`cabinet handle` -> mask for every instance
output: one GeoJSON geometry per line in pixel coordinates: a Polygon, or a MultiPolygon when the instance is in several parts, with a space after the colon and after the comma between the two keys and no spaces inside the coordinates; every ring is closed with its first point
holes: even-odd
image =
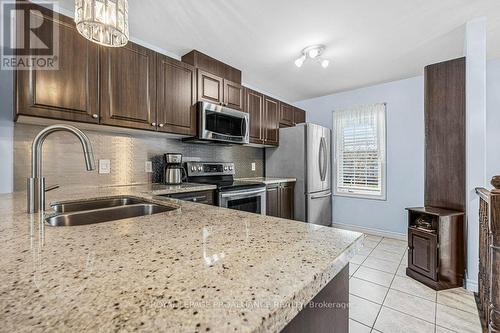
{"type": "Polygon", "coordinates": [[[156,124],[157,123],[153,122],[152,121],[151,126],[156,126],[156,124]]]}
{"type": "Polygon", "coordinates": [[[99,117],[98,114],[92,114],[92,118],[97,119],[99,117]]]}
{"type": "Polygon", "coordinates": [[[161,127],[164,127],[164,124],[161,123],[157,126],[161,127]]]}

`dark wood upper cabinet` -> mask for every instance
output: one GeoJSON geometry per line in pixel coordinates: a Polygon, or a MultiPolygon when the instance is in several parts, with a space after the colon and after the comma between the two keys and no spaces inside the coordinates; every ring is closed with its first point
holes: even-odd
{"type": "Polygon", "coordinates": [[[265,117],[263,122],[264,124],[264,143],[267,145],[279,145],[279,101],[268,96],[264,96],[264,111],[265,117]]]}
{"type": "Polygon", "coordinates": [[[224,100],[223,97],[224,85],[223,78],[217,76],[208,72],[198,69],[198,101],[206,101],[212,103],[219,104],[223,104],[224,100]]]}
{"type": "MultiPolygon", "coordinates": [[[[16,116],[24,115],[83,122],[98,123],[99,119],[98,92],[98,46],[84,38],[77,32],[74,21],[66,16],[58,15],[58,20],[53,22],[59,27],[59,41],[58,70],[16,70],[16,116]]],[[[31,11],[30,15],[38,16],[42,15],[44,19],[52,20],[52,16],[48,10],[36,5],[32,5],[36,11],[31,11]]],[[[50,25],[41,25],[38,33],[49,34],[53,31],[46,28],[50,25]]],[[[29,20],[25,20],[25,29],[29,32],[29,20]]],[[[34,20],[42,18],[34,16],[34,20]]]]}
{"type": "Polygon", "coordinates": [[[100,100],[101,120],[102,124],[149,130],[156,130],[156,53],[151,50],[130,42],[126,46],[118,48],[100,48],[100,90],[101,96],[100,100]]]}
{"type": "Polygon", "coordinates": [[[304,110],[294,107],[294,125],[307,122],[306,121],[306,113],[304,110]]]}
{"type": "Polygon", "coordinates": [[[196,135],[196,110],[195,106],[196,98],[196,71],[194,67],[190,65],[176,60],[163,55],[158,55],[157,66],[157,113],[158,131],[180,134],[191,135],[196,135]]]}
{"type": "Polygon", "coordinates": [[[465,140],[465,69],[466,65],[465,58],[459,58],[425,67],[425,105],[424,110],[425,130],[425,205],[463,211],[466,205],[465,178],[466,155],[465,140]]]}
{"type": "Polygon", "coordinates": [[[243,110],[243,88],[241,84],[224,79],[224,105],[230,108],[238,110],[243,110]]]}
{"type": "Polygon", "coordinates": [[[285,127],[290,126],[294,126],[294,107],[288,104],[284,103],[280,103],[280,117],[279,121],[280,125],[284,125],[285,127]]]}
{"type": "Polygon", "coordinates": [[[264,110],[264,95],[260,93],[250,89],[244,87],[244,111],[249,113],[250,127],[250,142],[257,144],[263,144],[264,142],[263,126],[264,110]]]}
{"type": "Polygon", "coordinates": [[[219,77],[233,82],[241,85],[241,71],[220,61],[200,52],[196,50],[194,50],[182,56],[182,61],[191,65],[206,72],[211,73],[219,77]]]}

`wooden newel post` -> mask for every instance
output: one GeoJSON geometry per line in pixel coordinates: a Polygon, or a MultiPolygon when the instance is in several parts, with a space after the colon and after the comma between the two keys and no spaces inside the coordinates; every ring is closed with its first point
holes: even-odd
{"type": "Polygon", "coordinates": [[[489,297],[490,295],[488,332],[493,333],[500,333],[500,176],[492,177],[491,184],[496,188],[491,191],[490,200],[490,207],[489,242],[489,258],[490,284],[489,297]]]}

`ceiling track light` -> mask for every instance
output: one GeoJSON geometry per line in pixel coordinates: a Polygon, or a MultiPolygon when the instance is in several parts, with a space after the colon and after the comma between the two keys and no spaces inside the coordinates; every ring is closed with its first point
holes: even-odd
{"type": "Polygon", "coordinates": [[[325,45],[312,45],[314,46],[309,46],[305,48],[301,51],[301,55],[294,62],[296,66],[300,68],[308,58],[315,61],[319,62],[323,68],[327,68],[329,66],[329,62],[331,62],[327,59],[321,58],[321,56],[325,49],[325,45]]]}

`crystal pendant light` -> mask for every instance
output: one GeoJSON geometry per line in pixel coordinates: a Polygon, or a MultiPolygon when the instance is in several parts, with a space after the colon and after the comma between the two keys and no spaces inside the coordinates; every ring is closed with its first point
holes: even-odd
{"type": "Polygon", "coordinates": [[[129,39],[128,14],[128,0],[75,0],[75,23],[80,34],[91,41],[105,46],[114,47],[120,47],[126,45],[129,39]]]}

